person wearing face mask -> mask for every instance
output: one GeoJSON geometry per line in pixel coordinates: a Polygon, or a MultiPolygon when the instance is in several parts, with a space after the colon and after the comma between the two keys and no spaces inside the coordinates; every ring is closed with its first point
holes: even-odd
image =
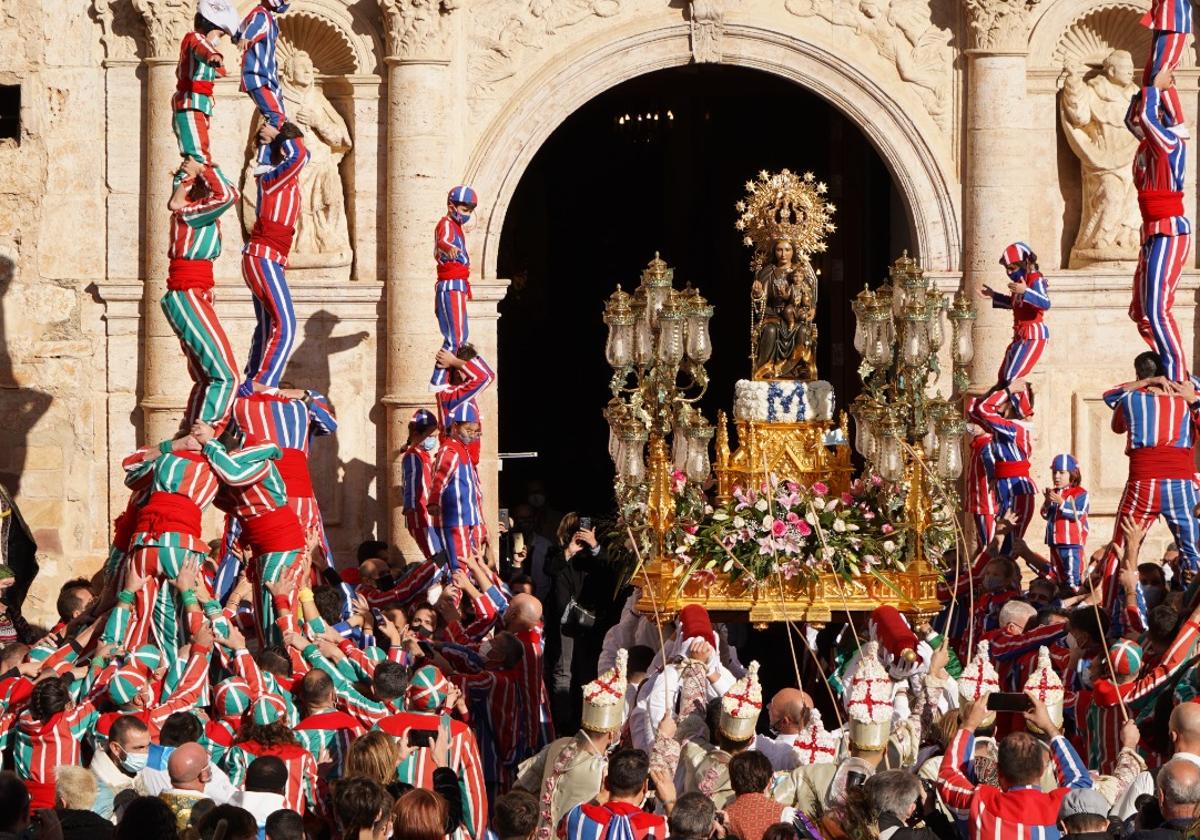
{"type": "Polygon", "coordinates": [[[148,726],[140,718],[131,715],[119,718],[112,724],[106,745],[94,753],[89,769],[96,779],[98,788],[97,800],[94,808],[102,817],[113,819],[113,800],[121,791],[133,788],[135,775],[146,765],[151,738],[148,726]]]}
{"type": "Polygon", "coordinates": [[[1051,307],[1046,280],[1039,270],[1036,255],[1025,242],[1014,242],[1005,248],[999,260],[1010,280],[1007,293],[994,290],[985,284],[979,293],[992,301],[993,308],[1009,309],[1013,312],[1014,324],[1013,338],[1006,351],[998,373],[997,388],[1006,388],[1013,382],[1030,374],[1048,343],[1049,331],[1043,319],[1045,311],[1051,307]]]}
{"type": "Polygon", "coordinates": [[[406,529],[415,542],[424,557],[429,560],[442,550],[438,532],[428,511],[429,489],[432,479],[432,454],[437,446],[438,423],[432,413],[425,409],[417,409],[408,425],[408,443],[401,456],[401,467],[403,486],[403,512],[406,529]]]}
{"type": "Polygon", "coordinates": [[[480,550],[486,538],[486,528],[482,508],[482,494],[478,472],[470,453],[470,445],[478,441],[480,436],[479,414],[472,400],[457,407],[451,421],[449,436],[444,439],[435,461],[429,491],[428,511],[438,529],[441,542],[451,571],[460,568],[460,559],[480,550]]]}
{"type": "MultiPolygon", "coordinates": [[[[453,355],[468,341],[469,327],[466,303],[472,297],[469,280],[470,274],[470,259],[467,249],[463,226],[468,223],[478,202],[477,194],[470,186],[458,185],[450,191],[447,198],[447,213],[438,223],[435,229],[435,258],[437,265],[437,282],[435,288],[435,313],[443,339],[442,351],[453,355]]],[[[442,391],[449,384],[448,367],[438,364],[431,377],[431,391],[442,391]]]]}
{"type": "Polygon", "coordinates": [[[176,92],[172,98],[173,126],[182,157],[190,157],[202,164],[210,163],[209,138],[209,126],[214,104],[213,88],[215,80],[227,74],[224,59],[217,48],[223,35],[235,36],[239,23],[237,13],[228,0],[200,0],[192,31],[185,34],[180,45],[176,92]]]}
{"type": "Polygon", "coordinates": [[[1041,513],[1046,523],[1046,543],[1055,562],[1055,573],[1059,583],[1069,588],[1072,594],[1078,591],[1082,583],[1083,569],[1083,548],[1086,543],[1088,531],[1089,495],[1081,485],[1081,475],[1078,462],[1073,455],[1064,453],[1055,456],[1051,464],[1053,486],[1044,490],[1045,499],[1041,513]]]}
{"type": "MultiPolygon", "coordinates": [[[[452,353],[446,349],[439,350],[436,359],[437,367],[449,370],[448,385],[437,394],[437,407],[440,427],[444,436],[449,435],[451,425],[465,416],[474,415],[478,423],[482,417],[476,400],[495,380],[495,372],[471,344],[464,344],[452,353]]],[[[472,463],[478,465],[479,461],[481,430],[468,445],[472,463]]]]}
{"type": "Polygon", "coordinates": [[[601,804],[582,803],[573,807],[558,827],[556,836],[562,840],[569,838],[585,838],[591,840],[663,840],[669,835],[665,816],[644,812],[642,807],[647,795],[650,762],[646,753],[636,749],[623,749],[614,753],[609,761],[602,788],[608,793],[601,804]]]}

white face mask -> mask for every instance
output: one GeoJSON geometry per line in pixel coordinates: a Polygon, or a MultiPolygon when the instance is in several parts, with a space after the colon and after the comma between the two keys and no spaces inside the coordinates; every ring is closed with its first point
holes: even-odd
{"type": "Polygon", "coordinates": [[[422,441],[421,446],[426,452],[432,452],[437,446],[437,439],[435,435],[431,435],[422,441]]]}

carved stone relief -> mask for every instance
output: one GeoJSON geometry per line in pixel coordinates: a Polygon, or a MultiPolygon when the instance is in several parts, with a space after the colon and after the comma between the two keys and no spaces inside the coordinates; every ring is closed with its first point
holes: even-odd
{"type": "Polygon", "coordinates": [[[870,41],[880,56],[894,65],[900,78],[914,88],[928,113],[943,130],[948,127],[954,56],[952,31],[933,24],[930,0],[786,0],[785,7],[790,13],[799,17],[819,16],[835,26],[851,29],[858,35],[870,41]]]}
{"type": "Polygon", "coordinates": [[[968,15],[969,45],[971,49],[993,52],[1027,52],[1032,10],[1042,0],[965,0],[965,7],[968,15]]]}
{"type": "Polygon", "coordinates": [[[389,56],[401,60],[436,59],[448,59],[449,37],[449,17],[460,5],[460,0],[377,0],[383,17],[389,56]]]}
{"type": "Polygon", "coordinates": [[[106,59],[115,60],[129,60],[137,58],[138,38],[144,30],[144,22],[129,0],[94,0],[90,10],[91,17],[101,25],[101,41],[106,59]]]}
{"type": "Polygon", "coordinates": [[[720,63],[722,56],[721,41],[723,36],[725,9],[724,0],[690,0],[690,32],[693,60],[697,63],[720,63]]]}
{"type": "Polygon", "coordinates": [[[192,0],[132,0],[132,6],[142,16],[146,29],[147,55],[154,57],[171,57],[178,53],[180,40],[191,27],[194,17],[194,10],[192,0]]]}

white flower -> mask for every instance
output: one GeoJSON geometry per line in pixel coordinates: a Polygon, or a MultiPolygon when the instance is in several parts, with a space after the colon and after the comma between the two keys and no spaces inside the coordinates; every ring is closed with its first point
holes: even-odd
{"type": "Polygon", "coordinates": [[[859,531],[860,527],[856,524],[852,523],[849,523],[845,526],[848,531],[855,532],[859,531]]]}
{"type": "Polygon", "coordinates": [[[727,513],[723,511],[718,511],[713,514],[714,521],[725,521],[729,519],[729,517],[727,513]]]}
{"type": "Polygon", "coordinates": [[[814,513],[810,511],[804,517],[805,521],[814,526],[817,524],[817,517],[814,513]]]}
{"type": "Polygon", "coordinates": [[[822,559],[828,561],[833,560],[836,555],[836,548],[829,546],[822,547],[821,553],[822,559]]]}
{"type": "Polygon", "coordinates": [[[769,531],[771,528],[775,520],[774,517],[769,514],[763,518],[761,525],[762,529],[769,531]]]}
{"type": "Polygon", "coordinates": [[[733,526],[738,529],[744,528],[746,524],[745,519],[741,516],[735,516],[733,519],[733,526]]]}
{"type": "Polygon", "coordinates": [[[833,530],[840,533],[846,531],[846,525],[845,521],[839,518],[834,520],[833,525],[833,530]]]}
{"type": "Polygon", "coordinates": [[[889,540],[884,542],[883,547],[885,552],[889,554],[895,553],[897,549],[897,544],[893,541],[889,540]]]}
{"type": "Polygon", "coordinates": [[[825,503],[824,511],[831,512],[838,506],[840,500],[836,498],[828,499],[825,503]]]}
{"type": "Polygon", "coordinates": [[[722,569],[723,572],[728,573],[732,568],[734,564],[732,560],[727,560],[723,566],[722,569]]]}
{"type": "Polygon", "coordinates": [[[764,498],[760,498],[754,505],[755,509],[761,512],[767,511],[769,507],[769,502],[764,498]]]}
{"type": "Polygon", "coordinates": [[[812,506],[815,510],[820,511],[825,510],[826,506],[826,500],[819,497],[815,497],[812,501],[812,506]]]}

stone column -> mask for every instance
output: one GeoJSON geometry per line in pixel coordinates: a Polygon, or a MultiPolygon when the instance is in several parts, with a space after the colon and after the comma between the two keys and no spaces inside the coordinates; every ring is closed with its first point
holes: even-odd
{"type": "Polygon", "coordinates": [[[434,312],[433,228],[443,212],[450,183],[450,140],[445,98],[450,82],[450,1],[430,6],[410,0],[378,0],[387,35],[386,175],[387,214],[386,235],[386,382],[383,400],[386,413],[386,450],[381,460],[386,483],[387,531],[382,537],[401,547],[409,558],[418,556],[403,523],[400,456],[407,440],[407,424],[415,408],[434,408],[428,386],[435,350],[442,344],[434,312]]]}
{"type": "MultiPolygon", "coordinates": [[[[1030,7],[1041,0],[966,0],[969,34],[966,106],[966,140],[964,185],[964,285],[981,312],[974,329],[975,345],[971,390],[985,390],[992,385],[1011,332],[1011,316],[1005,311],[995,311],[976,294],[983,285],[1001,288],[1006,280],[997,259],[1008,243],[1029,238],[1028,137],[1031,125],[1026,94],[1026,63],[1031,16],[1030,7]]],[[[1050,255],[1058,244],[1030,242],[1031,247],[1050,255]]]]}
{"type": "Polygon", "coordinates": [[[173,133],[171,99],[175,89],[175,71],[180,41],[192,24],[192,5],[163,0],[133,0],[133,6],[141,15],[146,26],[145,95],[145,144],[143,201],[142,269],[143,291],[141,304],[143,337],[142,386],[143,442],[150,443],[170,437],[178,428],[186,402],[189,385],[186,362],[175,336],[158,304],[166,289],[167,259],[170,214],[167,207],[171,189],[171,174],[181,164],[177,142],[173,133]]]}

